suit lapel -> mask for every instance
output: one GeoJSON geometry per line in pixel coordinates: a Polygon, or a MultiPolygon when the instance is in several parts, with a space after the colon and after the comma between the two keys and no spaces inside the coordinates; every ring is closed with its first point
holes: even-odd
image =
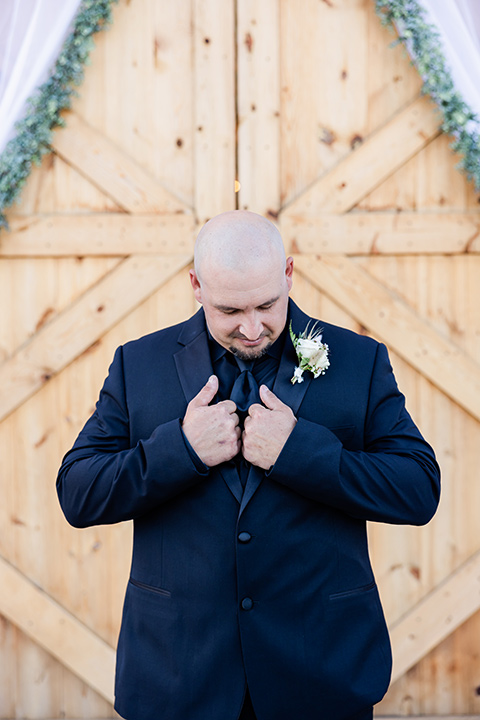
{"type": "MultiPolygon", "coordinates": [[[[213,371],[209,348],[203,309],[200,309],[194,316],[183,325],[178,340],[183,346],[178,352],[173,355],[179,378],[187,403],[195,397],[205,384],[213,371]]],[[[237,470],[233,464],[224,463],[217,468],[232,494],[240,504],[242,500],[243,488],[237,470]]]]}
{"type": "Polygon", "coordinates": [[[261,483],[264,477],[264,470],[253,465],[251,465],[249,471],[246,484],[241,499],[241,503],[239,513],[240,516],[251,499],[261,483]]]}
{"type": "MultiPolygon", "coordinates": [[[[288,334],[285,340],[278,370],[273,387],[273,391],[280,400],[291,408],[294,414],[296,415],[307,390],[313,377],[311,373],[304,373],[304,382],[293,385],[291,381],[295,368],[298,363],[294,347],[288,334]]],[[[241,514],[264,478],[264,471],[253,465],[249,473],[240,509],[241,514]]],[[[293,332],[297,335],[304,330],[311,318],[300,310],[292,300],[289,300],[289,314],[288,325],[291,319],[293,332]]]]}
{"type": "MultiPolygon", "coordinates": [[[[292,384],[291,379],[298,362],[293,344],[288,336],[285,342],[285,346],[280,361],[279,369],[273,387],[273,392],[282,402],[290,407],[295,415],[296,415],[307,390],[311,382],[313,377],[311,373],[305,373],[303,376],[303,382],[292,384]]],[[[302,330],[296,330],[292,320],[292,327],[295,333],[295,335],[302,330]]]]}
{"type": "Polygon", "coordinates": [[[243,502],[243,498],[245,494],[237,469],[233,463],[223,463],[217,467],[217,468],[227,486],[241,507],[243,502]]]}
{"type": "Polygon", "coordinates": [[[187,403],[195,397],[208,380],[213,371],[209,350],[203,310],[201,309],[183,325],[177,341],[183,346],[178,352],[173,355],[179,378],[187,403]]]}

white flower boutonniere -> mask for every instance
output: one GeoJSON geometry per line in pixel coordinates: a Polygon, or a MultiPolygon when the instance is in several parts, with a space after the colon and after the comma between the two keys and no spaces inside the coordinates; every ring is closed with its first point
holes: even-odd
{"type": "Polygon", "coordinates": [[[298,336],[293,333],[291,324],[290,322],[289,333],[298,358],[299,364],[295,369],[293,377],[291,379],[292,384],[303,382],[303,372],[307,370],[313,373],[314,378],[324,374],[330,365],[328,357],[329,350],[328,345],[322,342],[322,329],[316,330],[316,322],[309,331],[308,325],[302,333],[298,336]]]}

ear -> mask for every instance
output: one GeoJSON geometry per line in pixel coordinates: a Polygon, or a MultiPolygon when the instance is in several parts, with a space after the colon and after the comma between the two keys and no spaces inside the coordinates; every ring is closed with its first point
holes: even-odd
{"type": "Polygon", "coordinates": [[[288,257],[286,261],[286,268],[285,272],[287,283],[289,292],[291,288],[293,283],[293,272],[294,262],[292,257],[288,257]]]}
{"type": "Polygon", "coordinates": [[[191,269],[189,272],[191,284],[192,286],[195,298],[199,303],[202,303],[202,296],[201,285],[197,275],[196,276],[195,270],[191,269]]]}

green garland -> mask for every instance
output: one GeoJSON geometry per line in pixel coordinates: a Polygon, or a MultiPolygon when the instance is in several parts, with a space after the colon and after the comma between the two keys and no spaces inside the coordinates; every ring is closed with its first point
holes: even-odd
{"type": "Polygon", "coordinates": [[[384,25],[395,26],[399,36],[393,45],[403,42],[423,80],[422,92],[431,96],[442,116],[442,130],[453,137],[452,149],[462,156],[459,166],[474,183],[477,190],[480,190],[480,121],[456,89],[442,51],[442,45],[437,31],[424,19],[425,11],[417,0],[376,0],[376,11],[384,25]]]}
{"type": "Polygon", "coordinates": [[[43,155],[51,151],[50,145],[54,128],[66,125],[60,113],[71,106],[71,97],[77,94],[74,87],[81,84],[84,74],[84,66],[87,62],[93,45],[93,34],[105,28],[111,20],[111,5],[119,0],[83,0],[75,20],[74,29],[65,42],[56,63],[51,76],[35,93],[28,101],[28,108],[25,117],[16,124],[16,135],[9,141],[0,157],[0,227],[9,228],[3,211],[12,204],[19,194],[31,171],[33,163],[40,164],[43,155]]]}
{"type": "MultiPolygon", "coordinates": [[[[93,45],[93,34],[103,29],[111,20],[111,6],[116,0],[83,0],[77,15],[74,28],[63,47],[51,76],[29,100],[27,114],[16,126],[16,135],[7,145],[0,157],[0,229],[8,226],[3,210],[13,204],[29,175],[33,164],[40,164],[43,155],[49,152],[53,129],[65,124],[60,112],[70,107],[72,96],[77,94],[74,88],[82,82],[86,63],[93,45]]],[[[479,119],[456,90],[443,54],[437,31],[424,20],[424,10],[417,0],[375,0],[376,10],[384,25],[396,26],[399,36],[397,41],[405,45],[423,79],[423,92],[432,96],[443,118],[442,130],[454,137],[452,148],[462,156],[460,165],[469,179],[474,181],[476,188],[480,190],[480,158],[479,119]]]]}

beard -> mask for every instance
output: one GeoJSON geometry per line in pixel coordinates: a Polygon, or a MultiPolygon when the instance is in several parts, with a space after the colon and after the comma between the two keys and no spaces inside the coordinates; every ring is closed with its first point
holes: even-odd
{"type": "Polygon", "coordinates": [[[259,350],[254,348],[253,347],[251,351],[243,350],[233,346],[230,346],[229,350],[234,355],[240,359],[247,362],[258,359],[266,354],[272,345],[274,343],[269,342],[266,346],[259,350]]]}

